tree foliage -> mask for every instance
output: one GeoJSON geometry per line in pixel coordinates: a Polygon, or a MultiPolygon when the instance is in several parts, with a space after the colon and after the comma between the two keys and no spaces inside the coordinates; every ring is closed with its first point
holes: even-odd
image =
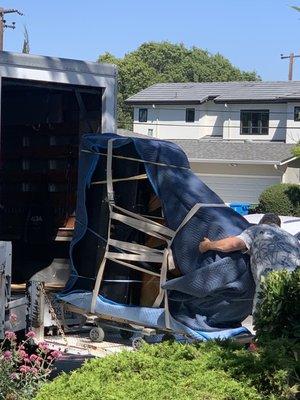
{"type": "Polygon", "coordinates": [[[296,157],[300,157],[300,142],[294,146],[292,150],[293,155],[296,157]]]}
{"type": "Polygon", "coordinates": [[[300,186],[297,184],[280,183],[282,184],[276,184],[269,187],[262,192],[259,198],[259,203],[257,211],[264,213],[270,212],[275,213],[279,215],[284,215],[300,217],[300,186]]]}
{"type": "Polygon", "coordinates": [[[113,63],[117,65],[119,73],[118,116],[118,127],[132,129],[132,111],[130,107],[126,106],[125,100],[132,95],[156,83],[171,82],[201,82],[224,81],[234,81],[243,80],[248,81],[260,79],[255,72],[248,72],[242,71],[232,65],[229,60],[225,58],[220,54],[212,54],[205,50],[196,47],[188,48],[181,44],[173,44],[169,42],[149,42],[143,44],[136,50],[126,54],[123,58],[117,58],[113,55],[109,53],[105,53],[99,57],[99,62],[113,63]]]}
{"type": "Polygon", "coordinates": [[[274,271],[265,276],[261,284],[261,289],[259,295],[259,299],[255,315],[255,328],[257,337],[261,341],[269,341],[273,339],[277,339],[285,338],[295,340],[299,342],[300,338],[300,270],[299,268],[294,271],[282,270],[274,271]]]}

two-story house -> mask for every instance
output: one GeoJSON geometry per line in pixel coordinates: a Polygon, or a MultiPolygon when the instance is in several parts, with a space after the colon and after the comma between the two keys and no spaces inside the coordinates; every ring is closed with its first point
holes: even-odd
{"type": "Polygon", "coordinates": [[[214,82],[212,83],[167,83],[154,85],[127,99],[127,104],[134,106],[134,132],[162,139],[174,141],[182,147],[188,156],[192,168],[201,178],[206,183],[227,202],[242,201],[257,203],[260,193],[268,186],[281,182],[300,183],[300,160],[293,157],[291,151],[293,146],[300,141],[300,82],[214,82]]]}

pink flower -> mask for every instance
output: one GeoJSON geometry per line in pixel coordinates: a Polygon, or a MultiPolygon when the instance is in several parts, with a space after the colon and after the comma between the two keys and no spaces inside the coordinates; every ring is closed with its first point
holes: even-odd
{"type": "Polygon", "coordinates": [[[29,331],[26,335],[27,338],[34,338],[35,336],[35,332],[33,331],[29,331]]]}
{"type": "Polygon", "coordinates": [[[248,348],[249,351],[252,352],[256,352],[258,349],[257,345],[254,343],[250,343],[249,347],[248,348]]]}
{"type": "Polygon", "coordinates": [[[9,321],[13,324],[15,324],[17,322],[17,318],[18,319],[16,314],[12,313],[11,312],[9,319],[9,321]]]}
{"type": "Polygon", "coordinates": [[[17,338],[15,333],[11,331],[6,331],[5,334],[5,338],[10,341],[15,341],[16,339],[17,338]]]}
{"type": "Polygon", "coordinates": [[[20,372],[22,373],[26,373],[30,372],[31,368],[31,367],[24,365],[22,365],[19,369],[20,372]]]}
{"type": "Polygon", "coordinates": [[[38,373],[38,369],[34,367],[33,366],[30,370],[31,373],[36,374],[38,373]]]}
{"type": "Polygon", "coordinates": [[[42,342],[38,344],[39,349],[43,352],[45,353],[49,352],[48,344],[46,342],[42,342]]]}
{"type": "Polygon", "coordinates": [[[12,356],[12,352],[8,350],[4,352],[3,355],[4,359],[7,360],[11,360],[12,356]]]}
{"type": "Polygon", "coordinates": [[[38,356],[35,361],[35,365],[40,366],[41,364],[44,360],[43,358],[38,356]]]}
{"type": "Polygon", "coordinates": [[[56,350],[55,350],[50,353],[52,354],[50,354],[53,359],[57,359],[61,357],[62,355],[62,353],[60,351],[56,350]]]}
{"type": "Polygon", "coordinates": [[[35,362],[39,357],[35,354],[32,354],[32,356],[31,354],[29,358],[31,362],[35,362]]]}
{"type": "Polygon", "coordinates": [[[26,351],[22,350],[20,350],[19,349],[18,354],[22,359],[28,358],[28,353],[27,355],[26,351]]]}

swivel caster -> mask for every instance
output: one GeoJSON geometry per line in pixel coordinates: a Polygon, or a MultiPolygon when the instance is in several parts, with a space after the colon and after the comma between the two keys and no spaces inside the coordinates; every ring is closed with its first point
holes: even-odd
{"type": "Polygon", "coordinates": [[[141,337],[137,337],[132,340],[132,346],[134,350],[138,350],[146,343],[144,339],[141,337]]]}
{"type": "Polygon", "coordinates": [[[99,342],[99,343],[103,341],[105,336],[105,334],[104,330],[100,327],[94,327],[90,330],[89,334],[90,338],[93,342],[99,342]]]}

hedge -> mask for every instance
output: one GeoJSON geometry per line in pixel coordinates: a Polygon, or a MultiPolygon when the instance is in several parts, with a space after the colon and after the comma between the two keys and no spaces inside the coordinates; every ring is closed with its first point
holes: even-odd
{"type": "Polygon", "coordinates": [[[259,199],[259,203],[257,211],[264,213],[269,212],[275,213],[281,215],[300,216],[300,185],[294,184],[286,184],[277,184],[269,187],[260,195],[259,199]]]}
{"type": "Polygon", "coordinates": [[[144,345],[141,350],[133,352],[127,351],[100,359],[89,360],[80,369],[68,374],[63,374],[50,383],[45,385],[36,396],[36,400],[80,400],[84,399],[95,400],[137,400],[141,399],[154,400],[282,400],[295,399],[295,388],[297,363],[293,354],[294,349],[287,342],[277,341],[252,352],[232,342],[208,342],[195,344],[163,343],[155,345],[144,345]]]}
{"type": "Polygon", "coordinates": [[[258,299],[259,299],[255,315],[255,328],[257,337],[261,341],[268,341],[275,338],[287,338],[295,341],[300,340],[300,267],[292,272],[284,270],[273,271],[263,278],[258,299]]]}

